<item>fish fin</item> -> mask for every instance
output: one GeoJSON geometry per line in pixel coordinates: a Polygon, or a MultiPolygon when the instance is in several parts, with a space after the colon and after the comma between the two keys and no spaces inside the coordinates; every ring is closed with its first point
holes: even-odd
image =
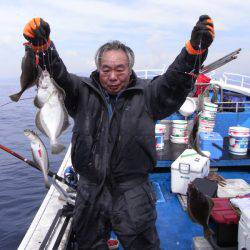
{"type": "Polygon", "coordinates": [[[36,126],[42,133],[48,137],[48,135],[47,135],[45,130],[43,128],[41,124],[40,116],[41,110],[39,110],[36,115],[35,122],[36,126]]]}
{"type": "Polygon", "coordinates": [[[52,82],[58,91],[62,96],[63,100],[65,99],[66,95],[65,90],[57,84],[57,82],[53,79],[55,78],[50,77],[52,81],[52,82]]]}
{"type": "Polygon", "coordinates": [[[44,179],[45,187],[49,189],[50,188],[50,184],[48,178],[48,174],[47,173],[43,171],[44,179]]]}
{"type": "Polygon", "coordinates": [[[34,105],[38,108],[42,108],[42,107],[39,102],[37,95],[34,99],[34,105]]]}
{"type": "Polygon", "coordinates": [[[207,240],[211,238],[211,236],[215,233],[208,227],[206,228],[204,228],[204,236],[207,240]]]}
{"type": "Polygon", "coordinates": [[[58,154],[64,150],[65,148],[65,146],[61,144],[57,143],[51,145],[52,149],[52,154],[58,154]]]}
{"type": "Polygon", "coordinates": [[[24,91],[25,90],[21,90],[21,91],[15,94],[9,96],[12,101],[17,102],[18,102],[20,98],[24,91]]]}

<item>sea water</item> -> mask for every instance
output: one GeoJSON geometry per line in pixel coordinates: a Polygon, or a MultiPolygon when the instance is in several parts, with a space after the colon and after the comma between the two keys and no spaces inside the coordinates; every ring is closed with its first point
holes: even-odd
{"type": "MultiPolygon", "coordinates": [[[[13,156],[1,150],[0,151],[0,249],[8,250],[9,249],[17,249],[47,192],[44,185],[42,173],[26,164],[13,156]]],[[[32,159],[30,148],[30,143],[22,131],[27,128],[36,131],[45,144],[49,154],[50,166],[51,171],[57,172],[64,157],[66,150],[58,155],[51,155],[48,138],[42,135],[35,126],[35,117],[37,110],[33,104],[33,99],[22,100],[17,103],[12,103],[1,107],[1,105],[10,101],[8,96],[19,91],[19,82],[9,84],[0,82],[0,143],[27,158],[32,159]]],[[[72,120],[70,120],[71,126],[60,136],[59,140],[67,147],[70,143],[72,124],[72,120]]],[[[36,96],[35,87],[34,87],[23,94],[24,98],[36,96]]]]}

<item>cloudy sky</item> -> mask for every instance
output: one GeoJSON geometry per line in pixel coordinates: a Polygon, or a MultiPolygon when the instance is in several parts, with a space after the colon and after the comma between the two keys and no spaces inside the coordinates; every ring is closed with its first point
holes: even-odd
{"type": "Polygon", "coordinates": [[[116,39],[124,42],[134,50],[136,57],[135,69],[150,68],[162,68],[170,64],[190,36],[192,29],[201,14],[208,14],[214,19],[216,35],[215,41],[211,47],[206,63],[209,63],[240,47],[242,51],[238,58],[220,70],[250,75],[249,63],[250,57],[250,0],[241,1],[235,0],[211,0],[207,1],[187,0],[172,1],[166,0],[128,0],[124,1],[106,0],[56,0],[28,1],[14,0],[10,1],[0,0],[0,75],[0,79],[18,78],[20,74],[20,63],[24,52],[23,45],[24,39],[22,35],[23,27],[31,18],[39,16],[45,19],[51,25],[51,38],[54,42],[69,71],[88,75],[94,68],[94,55],[98,47],[107,41],[116,39]]]}

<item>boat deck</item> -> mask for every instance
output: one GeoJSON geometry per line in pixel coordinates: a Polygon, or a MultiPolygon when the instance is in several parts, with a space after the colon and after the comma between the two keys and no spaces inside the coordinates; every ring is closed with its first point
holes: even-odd
{"type": "MultiPolygon", "coordinates": [[[[202,227],[197,224],[193,223],[189,218],[187,212],[184,211],[176,195],[170,192],[170,179],[171,173],[162,173],[160,174],[153,174],[150,176],[151,180],[156,188],[157,200],[158,198],[157,207],[158,216],[157,223],[157,227],[161,242],[161,248],[165,250],[168,249],[192,249],[192,245],[193,237],[199,236],[203,236],[203,232],[202,227]]],[[[250,184],[250,172],[243,171],[241,172],[225,171],[221,171],[220,175],[227,179],[241,178],[250,184]]]]}
{"type": "MultiPolygon", "coordinates": [[[[153,173],[149,176],[152,182],[157,196],[157,211],[158,215],[157,222],[157,227],[161,243],[161,249],[165,250],[168,249],[192,249],[193,238],[197,236],[203,236],[202,226],[192,223],[187,214],[183,209],[179,201],[177,195],[170,192],[171,173],[153,173]]],[[[51,223],[54,219],[58,211],[66,203],[58,199],[59,195],[57,191],[54,187],[51,187],[35,217],[31,225],[18,249],[39,249],[51,225],[51,223]]],[[[240,178],[250,183],[250,172],[242,171],[243,172],[221,171],[220,174],[225,178],[231,179],[232,178],[240,178]]],[[[70,149],[69,149],[59,171],[59,175],[62,174],[64,167],[71,165],[70,156],[70,149]]],[[[52,233],[55,235],[58,234],[58,230],[62,227],[63,222],[60,222],[57,228],[60,228],[56,231],[52,233]]],[[[56,249],[64,249],[65,244],[62,245],[56,249]]],[[[53,246],[54,242],[50,240],[49,244],[53,246]]],[[[67,234],[65,237],[65,241],[67,241],[67,234]]],[[[45,249],[52,249],[52,247],[48,247],[45,249]]],[[[122,247],[118,248],[122,250],[122,247]]]]}

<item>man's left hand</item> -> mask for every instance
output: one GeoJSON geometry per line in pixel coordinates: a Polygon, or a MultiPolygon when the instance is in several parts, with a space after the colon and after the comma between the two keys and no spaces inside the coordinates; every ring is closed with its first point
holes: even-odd
{"type": "Polygon", "coordinates": [[[194,27],[191,34],[191,40],[187,42],[186,47],[187,50],[189,54],[200,54],[204,52],[211,44],[213,41],[215,35],[214,34],[214,25],[212,19],[207,15],[202,15],[194,27]]]}

